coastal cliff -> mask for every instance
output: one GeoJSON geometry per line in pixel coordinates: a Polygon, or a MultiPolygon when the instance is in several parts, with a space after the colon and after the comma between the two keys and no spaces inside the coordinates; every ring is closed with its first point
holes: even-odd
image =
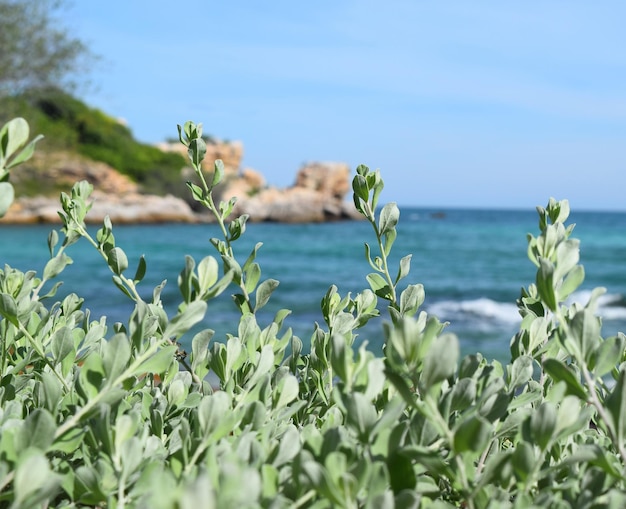
{"type": "MultiPolygon", "coordinates": [[[[17,181],[35,171],[42,188],[54,190],[53,194],[18,197],[0,224],[58,223],[59,195],[61,191],[69,192],[74,181],[86,180],[94,186],[93,205],[86,218],[89,223],[100,223],[107,214],[116,224],[167,222],[204,222],[212,220],[204,211],[193,209],[193,203],[171,193],[164,196],[144,193],[140,185],[107,164],[68,153],[50,152],[36,155],[35,170],[26,168],[21,176],[21,168],[12,175],[17,181]]],[[[345,199],[350,187],[350,169],[347,164],[314,162],[305,165],[297,171],[293,186],[286,188],[268,186],[262,173],[249,168],[240,169],[244,145],[240,142],[213,142],[207,146],[206,167],[212,167],[215,159],[223,159],[227,176],[217,192],[220,200],[238,199],[232,215],[248,214],[251,221],[296,222],[316,222],[358,218],[353,204],[345,199]]],[[[163,144],[157,147],[165,152],[185,150],[181,145],[163,144]]],[[[190,178],[189,169],[182,169],[181,183],[190,178]]]]}

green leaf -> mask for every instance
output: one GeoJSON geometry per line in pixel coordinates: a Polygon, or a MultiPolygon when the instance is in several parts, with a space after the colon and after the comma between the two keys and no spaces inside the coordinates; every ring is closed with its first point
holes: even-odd
{"type": "Polygon", "coordinates": [[[61,252],[56,256],[52,258],[47,262],[43,272],[43,278],[46,280],[52,279],[62,272],[66,266],[73,263],[73,260],[63,252],[61,252]]]}
{"type": "Polygon", "coordinates": [[[180,291],[185,303],[191,302],[195,297],[195,291],[197,278],[194,272],[195,266],[195,261],[191,255],[185,255],[185,264],[178,277],[178,284],[180,291]]]}
{"type": "Polygon", "coordinates": [[[168,405],[171,407],[178,407],[184,402],[188,395],[188,391],[182,379],[178,378],[171,383],[168,387],[167,396],[168,405]]]}
{"type": "Polygon", "coordinates": [[[458,380],[452,388],[451,401],[451,405],[450,407],[451,411],[464,411],[475,402],[477,393],[477,387],[476,380],[472,378],[463,378],[458,380]]]}
{"type": "Polygon", "coordinates": [[[154,354],[139,364],[133,371],[132,375],[141,375],[147,373],[151,373],[160,374],[165,372],[173,363],[177,349],[176,345],[168,345],[160,349],[154,354]]]}
{"type": "Polygon", "coordinates": [[[418,409],[418,406],[416,402],[416,394],[409,386],[406,379],[394,372],[387,368],[385,370],[386,379],[387,378],[399,393],[407,404],[414,409],[418,409]]]}
{"type": "Polygon", "coordinates": [[[134,283],[138,283],[143,280],[144,276],[145,276],[147,267],[146,265],[145,256],[141,254],[140,260],[139,258],[138,266],[136,270],[135,275],[133,279],[134,283]]]}
{"type": "MultiPolygon", "coordinates": [[[[386,458],[388,467],[391,487],[395,493],[405,493],[409,491],[414,491],[416,486],[416,473],[414,465],[410,458],[400,452],[394,451],[386,458]]],[[[401,503],[395,507],[411,507],[411,505],[406,506],[401,503]]],[[[413,507],[418,508],[419,504],[413,507]]]]}
{"type": "Polygon", "coordinates": [[[560,287],[558,289],[558,297],[560,301],[564,301],[581,285],[584,280],[585,276],[585,271],[583,265],[577,265],[568,273],[560,287]]]}
{"type": "Polygon", "coordinates": [[[592,355],[600,344],[601,338],[601,326],[600,319],[596,317],[591,309],[587,308],[576,313],[569,323],[568,332],[562,340],[564,345],[574,356],[578,360],[584,360],[589,362],[592,355]]]}
{"type": "Polygon", "coordinates": [[[38,135],[16,155],[13,158],[10,162],[6,167],[8,169],[12,168],[26,161],[31,158],[34,153],[35,147],[36,142],[43,138],[43,135],[38,135]]]}
{"type": "Polygon", "coordinates": [[[353,179],[352,184],[353,191],[357,198],[359,198],[364,202],[368,201],[369,190],[368,188],[366,179],[361,175],[357,174],[353,179]]]}
{"type": "Polygon", "coordinates": [[[352,348],[347,347],[345,337],[342,335],[337,333],[333,333],[330,340],[332,347],[330,351],[330,358],[331,364],[337,376],[349,385],[351,383],[353,360],[353,352],[352,348]]]}
{"type": "Polygon", "coordinates": [[[619,377],[609,396],[606,398],[605,403],[606,408],[608,409],[613,421],[613,428],[616,432],[618,439],[618,447],[622,448],[626,437],[626,404],[625,400],[626,394],[626,369],[622,368],[620,371],[619,377]]]}
{"type": "Polygon", "coordinates": [[[392,202],[384,206],[380,213],[379,224],[379,234],[382,236],[394,229],[398,223],[400,212],[396,203],[392,202]]]}
{"type": "Polygon", "coordinates": [[[237,240],[245,232],[246,228],[246,223],[250,215],[244,214],[239,217],[235,218],[228,226],[229,234],[229,240],[232,241],[237,240]]]}
{"type": "Polygon", "coordinates": [[[245,353],[241,339],[237,337],[232,337],[227,340],[226,347],[224,350],[226,355],[226,360],[224,366],[225,375],[228,378],[232,377],[234,371],[236,371],[242,366],[245,361],[245,353]]]}
{"type": "Polygon", "coordinates": [[[617,334],[619,335],[610,337],[601,342],[594,353],[594,358],[591,367],[594,374],[598,377],[602,377],[615,368],[621,362],[622,354],[626,347],[626,337],[622,334],[617,334]]]}
{"type": "Polygon", "coordinates": [[[420,377],[420,382],[426,390],[450,377],[455,373],[460,352],[459,344],[456,335],[447,333],[441,336],[433,342],[424,359],[423,364],[423,370],[420,377]]]}
{"type": "Polygon", "coordinates": [[[3,217],[7,212],[14,200],[14,189],[11,183],[7,182],[0,182],[0,217],[3,217]]]}
{"type": "Polygon", "coordinates": [[[261,271],[259,263],[251,263],[245,270],[245,288],[248,293],[252,293],[256,287],[261,275],[261,271]]]}
{"type": "Polygon", "coordinates": [[[51,257],[55,256],[54,255],[54,249],[57,244],[59,240],[59,236],[57,231],[53,229],[49,233],[47,241],[50,254],[51,257]]]}
{"type": "Polygon", "coordinates": [[[0,155],[5,159],[11,158],[17,151],[23,145],[27,142],[30,132],[28,123],[23,117],[18,117],[10,120],[5,124],[2,127],[0,131],[0,155]]]}
{"type": "Polygon", "coordinates": [[[276,279],[267,279],[259,285],[256,291],[256,302],[254,310],[255,312],[257,311],[267,304],[272,293],[278,287],[279,283],[276,279]]]}
{"type": "Polygon", "coordinates": [[[193,165],[199,168],[206,154],[206,142],[201,138],[195,138],[190,141],[189,145],[188,154],[191,161],[193,165]]]}
{"type": "Polygon", "coordinates": [[[214,334],[214,331],[210,329],[205,329],[195,334],[192,340],[192,367],[195,371],[199,363],[204,363],[208,357],[208,348],[211,340],[214,334]]]}
{"type": "Polygon", "coordinates": [[[583,429],[588,428],[591,415],[586,415],[585,409],[590,413],[594,412],[592,408],[575,396],[568,395],[561,400],[558,407],[556,434],[561,436],[583,429]]]}
{"type": "Polygon", "coordinates": [[[415,314],[424,301],[425,295],[423,284],[412,284],[403,290],[400,296],[400,311],[402,315],[410,316],[415,314]]]}
{"type": "Polygon", "coordinates": [[[218,281],[204,297],[204,298],[208,300],[220,295],[230,284],[235,274],[233,270],[226,272],[226,274],[220,279],[218,281]]]}
{"type": "Polygon", "coordinates": [[[368,243],[364,243],[365,255],[367,261],[372,268],[373,269],[378,271],[381,270],[379,266],[372,260],[371,253],[371,248],[368,243]]]}
{"type": "Polygon", "coordinates": [[[225,391],[219,391],[209,396],[205,396],[200,403],[198,407],[198,423],[202,434],[206,437],[211,437],[217,439],[232,431],[232,422],[233,416],[231,398],[225,391]]]}
{"type": "Polygon", "coordinates": [[[79,376],[76,385],[77,391],[83,398],[88,399],[95,397],[100,392],[103,379],[104,379],[104,369],[101,356],[96,352],[92,351],[86,358],[83,363],[79,372],[79,376]]]}
{"type": "MultiPolygon", "coordinates": [[[[376,422],[370,430],[370,443],[372,438],[389,430],[398,423],[406,408],[406,403],[401,396],[394,396],[385,406],[383,410],[378,417],[376,422]]],[[[365,393],[366,398],[369,396],[365,393]]]]}
{"type": "Polygon", "coordinates": [[[31,412],[25,420],[23,426],[20,431],[21,433],[21,444],[24,449],[31,447],[38,449],[43,452],[46,452],[53,442],[55,433],[57,428],[55,419],[49,411],[42,408],[37,408],[31,412]]]}
{"type": "Polygon", "coordinates": [[[533,372],[533,358],[529,356],[521,356],[516,358],[510,368],[510,373],[509,390],[512,391],[528,382],[532,378],[533,372]]]}
{"type": "Polygon", "coordinates": [[[211,256],[207,256],[200,261],[197,268],[198,276],[199,290],[202,294],[206,292],[217,282],[219,273],[219,268],[217,260],[211,256]]]}
{"type": "Polygon", "coordinates": [[[553,358],[549,358],[543,361],[544,370],[556,381],[563,381],[566,385],[568,393],[578,397],[583,400],[587,400],[587,395],[580,381],[571,369],[566,366],[563,362],[553,358]]]}
{"type": "Polygon", "coordinates": [[[203,301],[193,301],[180,313],[173,317],[168,324],[162,335],[166,338],[178,338],[203,319],[206,313],[207,303],[203,301]]]}
{"type": "Polygon", "coordinates": [[[536,283],[538,292],[541,299],[551,311],[556,311],[557,307],[557,303],[554,286],[554,265],[548,260],[544,258],[539,258],[539,262],[540,264],[538,272],[537,270],[536,283]]]}
{"type": "Polygon", "coordinates": [[[58,476],[51,471],[49,463],[44,454],[39,452],[30,451],[21,457],[15,472],[14,485],[15,497],[13,507],[34,507],[39,506],[41,502],[53,496],[57,489],[59,482],[58,476]]]}
{"type": "Polygon", "coordinates": [[[222,181],[224,174],[224,165],[222,160],[221,159],[217,159],[214,163],[214,170],[212,182],[212,187],[216,186],[218,184],[222,181]]]}
{"type": "Polygon", "coordinates": [[[69,355],[75,352],[74,340],[72,331],[69,327],[65,326],[54,332],[50,341],[50,346],[52,354],[57,362],[61,362],[69,355]]]}
{"type": "Polygon", "coordinates": [[[0,293],[0,314],[7,320],[15,326],[19,327],[18,313],[17,309],[17,305],[14,298],[10,295],[6,293],[0,293]]]}
{"type": "Polygon", "coordinates": [[[40,381],[44,397],[44,405],[46,409],[52,412],[56,412],[58,409],[58,404],[62,397],[62,386],[58,378],[53,375],[51,371],[46,370],[39,373],[40,381]]]}
{"type": "Polygon", "coordinates": [[[190,190],[195,201],[203,202],[205,196],[203,188],[193,183],[194,182],[187,181],[186,184],[190,190]]]}
{"type": "Polygon", "coordinates": [[[374,273],[369,273],[366,277],[372,291],[379,297],[389,300],[391,295],[391,289],[388,284],[385,280],[380,274],[374,273]]]}
{"type": "Polygon", "coordinates": [[[290,424],[280,438],[279,438],[277,446],[268,459],[276,468],[289,463],[293,460],[300,451],[301,447],[301,442],[300,433],[294,425],[290,424]]]}
{"type": "Polygon", "coordinates": [[[122,333],[118,333],[103,344],[103,351],[102,356],[105,375],[112,383],[124,370],[128,364],[131,354],[130,341],[126,334],[122,333]]]}
{"type": "Polygon", "coordinates": [[[346,420],[347,424],[353,427],[362,441],[367,444],[370,432],[376,423],[378,416],[377,412],[373,404],[361,392],[356,392],[344,396],[343,400],[346,410],[346,420]]]}
{"type": "Polygon", "coordinates": [[[274,409],[280,409],[287,405],[296,399],[299,393],[299,383],[297,378],[292,375],[287,375],[282,378],[276,388],[274,393],[279,395],[275,400],[274,405],[274,409]]]}
{"type": "Polygon", "coordinates": [[[266,375],[269,374],[274,365],[275,356],[274,354],[272,345],[266,345],[262,347],[253,375],[246,384],[247,388],[251,388],[266,375]]]}
{"type": "Polygon", "coordinates": [[[107,257],[107,261],[109,266],[114,273],[119,276],[127,269],[128,265],[128,260],[126,255],[122,249],[118,247],[115,247],[108,252],[107,257]]]}
{"type": "Polygon", "coordinates": [[[517,444],[512,456],[512,464],[518,477],[522,482],[526,480],[529,474],[534,468],[536,460],[533,446],[527,442],[521,441],[517,443],[517,444]]]}
{"type": "Polygon", "coordinates": [[[530,419],[530,430],[533,441],[537,445],[543,450],[545,450],[554,435],[557,425],[557,409],[554,403],[548,401],[543,403],[536,409],[532,412],[530,419]]]}
{"type": "Polygon", "coordinates": [[[555,280],[559,280],[568,274],[573,269],[574,269],[580,258],[579,249],[580,241],[577,239],[568,239],[558,244],[556,248],[556,257],[557,261],[554,276],[555,280]]]}
{"type": "Polygon", "coordinates": [[[453,441],[454,450],[457,454],[467,451],[479,452],[483,450],[491,436],[492,424],[479,415],[474,414],[462,420],[455,428],[454,433],[454,443],[453,441]]]}
{"type": "Polygon", "coordinates": [[[397,283],[408,275],[410,271],[410,263],[413,256],[409,254],[404,257],[400,260],[399,269],[395,282],[397,283]]]}
{"type": "Polygon", "coordinates": [[[384,235],[384,255],[389,256],[393,245],[397,237],[397,232],[395,228],[387,231],[384,235]]]}

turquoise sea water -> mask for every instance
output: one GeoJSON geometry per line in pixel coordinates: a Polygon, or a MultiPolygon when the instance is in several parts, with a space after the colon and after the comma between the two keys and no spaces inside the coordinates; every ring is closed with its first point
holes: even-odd
{"type": "MultiPolygon", "coordinates": [[[[508,361],[509,342],[520,324],[515,304],[522,287],[534,282],[535,270],[526,254],[528,233],[538,234],[536,211],[445,210],[402,208],[397,240],[392,255],[394,265],[403,255],[412,254],[411,272],[406,283],[424,283],[426,294],[424,309],[451,323],[447,328],[459,336],[464,354],[479,351],[488,357],[508,361]]],[[[355,293],[367,287],[365,277],[371,270],[364,256],[363,242],[376,243],[370,224],[363,221],[319,224],[292,225],[282,224],[250,224],[244,236],[234,244],[241,264],[257,242],[264,242],[257,259],[262,269],[262,278],[278,279],[280,284],[260,317],[261,326],[265,326],[278,309],[287,308],[293,310],[286,322],[307,345],[316,321],[322,322],[319,302],[331,284],[336,284],[341,294],[355,293]]],[[[604,318],[603,334],[607,336],[626,329],[626,213],[590,212],[573,212],[569,222],[577,223],[572,237],[581,239],[581,259],[586,271],[585,283],[573,298],[585,303],[592,288],[602,286],[608,289],[601,301],[600,313],[604,318]]],[[[131,275],[140,255],[146,254],[148,274],[139,287],[147,300],[151,297],[153,287],[164,279],[168,281],[162,296],[169,314],[173,314],[179,300],[176,280],[188,254],[198,261],[207,255],[217,255],[208,238],[219,236],[216,225],[148,225],[114,226],[117,245],[123,248],[129,257],[131,275]]],[[[64,282],[58,296],[73,292],[84,298],[93,318],[106,314],[108,322],[127,321],[133,305],[112,283],[109,269],[96,251],[83,239],[67,250],[75,262],[59,276],[64,282]]],[[[2,225],[0,229],[0,262],[24,270],[42,270],[48,258],[46,239],[53,225],[19,226],[2,225]]],[[[239,315],[227,292],[216,302],[211,302],[203,326],[216,330],[215,340],[222,340],[228,332],[235,334],[239,315]]],[[[360,330],[360,340],[367,340],[371,350],[379,351],[383,340],[380,322],[360,330]]]]}

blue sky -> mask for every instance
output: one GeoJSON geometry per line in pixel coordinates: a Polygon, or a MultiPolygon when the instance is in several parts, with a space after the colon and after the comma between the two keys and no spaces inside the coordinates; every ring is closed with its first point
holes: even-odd
{"type": "Polygon", "coordinates": [[[293,2],[211,1],[76,0],[65,12],[67,26],[103,58],[90,74],[95,88],[82,94],[84,100],[111,115],[124,118],[138,139],[154,143],[176,135],[176,124],[189,120],[203,123],[206,132],[220,138],[243,141],[245,152],[243,166],[261,171],[270,185],[291,186],[298,168],[306,161],[345,161],[353,168],[362,163],[381,170],[386,185],[382,200],[406,205],[535,209],[552,197],[569,199],[573,210],[626,210],[626,29],[626,4],[618,1],[425,1],[417,0],[293,2]]]}

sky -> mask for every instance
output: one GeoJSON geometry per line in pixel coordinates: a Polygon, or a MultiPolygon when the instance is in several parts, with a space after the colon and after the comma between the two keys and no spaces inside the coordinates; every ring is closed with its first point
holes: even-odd
{"type": "Polygon", "coordinates": [[[347,162],[353,170],[361,163],[380,171],[386,185],[380,200],[407,206],[530,209],[547,204],[549,198],[568,199],[573,210],[626,210],[626,29],[626,3],[616,0],[590,1],[383,0],[255,1],[75,0],[63,13],[66,27],[101,57],[88,75],[93,85],[80,96],[90,105],[125,120],[138,140],[153,143],[177,136],[176,126],[190,120],[203,123],[204,132],[218,138],[244,142],[243,166],[262,172],[268,184],[283,188],[293,184],[298,169],[307,161],[347,162]]]}

